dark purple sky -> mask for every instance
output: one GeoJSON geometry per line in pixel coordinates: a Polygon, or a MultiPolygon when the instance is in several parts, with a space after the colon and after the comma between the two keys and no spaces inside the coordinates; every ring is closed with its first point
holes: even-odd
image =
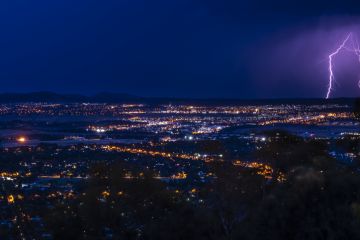
{"type": "MultiPolygon", "coordinates": [[[[106,0],[53,0],[5,0],[0,2],[0,66],[1,92],[53,91],[63,93],[77,93],[90,94],[103,91],[121,92],[144,96],[189,97],[265,98],[290,97],[322,97],[326,94],[327,78],[327,56],[341,41],[349,31],[360,34],[360,1],[305,0],[301,1],[277,0],[218,1],[212,0],[106,0]]],[[[356,83],[360,77],[360,64],[354,56],[345,52],[336,59],[336,84],[333,96],[359,96],[360,92],[356,83]]]]}

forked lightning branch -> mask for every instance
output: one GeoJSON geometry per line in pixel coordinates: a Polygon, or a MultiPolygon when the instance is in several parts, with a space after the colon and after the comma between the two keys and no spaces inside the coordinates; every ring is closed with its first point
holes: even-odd
{"type": "MultiPolygon", "coordinates": [[[[329,55],[329,64],[328,68],[329,72],[329,78],[328,87],[326,95],[326,100],[330,97],[333,90],[334,81],[335,81],[334,69],[334,65],[333,63],[334,59],[339,53],[343,51],[347,51],[355,54],[358,58],[358,59],[360,63],[360,48],[358,40],[354,34],[350,32],[336,50],[329,55]]],[[[358,82],[358,86],[360,89],[360,79],[358,82]]]]}

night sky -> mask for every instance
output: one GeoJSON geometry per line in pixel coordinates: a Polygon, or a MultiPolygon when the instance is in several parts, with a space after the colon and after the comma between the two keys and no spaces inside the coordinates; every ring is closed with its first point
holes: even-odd
{"type": "MultiPolygon", "coordinates": [[[[263,98],[304,97],[324,97],[328,80],[327,59],[329,52],[333,51],[349,31],[360,34],[360,1],[304,0],[299,1],[281,0],[277,1],[263,0],[234,1],[220,0],[35,0],[2,0],[0,4],[0,77],[1,81],[0,92],[52,91],[62,93],[93,94],[99,92],[115,92],[146,96],[170,97],[263,98]]],[[[354,56],[344,53],[336,61],[336,85],[333,97],[360,95],[357,83],[360,76],[360,64],[354,56]]]]}

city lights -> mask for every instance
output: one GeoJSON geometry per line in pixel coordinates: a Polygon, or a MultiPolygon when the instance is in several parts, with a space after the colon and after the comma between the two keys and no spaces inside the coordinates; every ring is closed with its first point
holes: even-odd
{"type": "Polygon", "coordinates": [[[27,140],[27,138],[23,136],[21,136],[17,138],[17,141],[20,143],[25,143],[27,140]]]}

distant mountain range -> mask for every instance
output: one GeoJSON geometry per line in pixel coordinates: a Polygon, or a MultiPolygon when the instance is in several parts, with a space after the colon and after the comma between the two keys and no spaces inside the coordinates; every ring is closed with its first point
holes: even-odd
{"type": "Polygon", "coordinates": [[[281,104],[285,103],[298,104],[313,104],[332,103],[351,104],[354,102],[354,98],[340,98],[325,100],[326,99],[302,98],[280,99],[272,98],[274,99],[237,99],[215,98],[200,98],[196,99],[184,98],[157,98],[141,97],[133,95],[121,93],[114,93],[104,92],[89,96],[78,94],[62,94],[51,92],[33,92],[29,93],[0,93],[0,103],[10,103],[33,102],[63,103],[87,102],[90,103],[111,103],[134,102],[161,103],[195,103],[218,104],[260,104],[281,104]]]}
{"type": "Polygon", "coordinates": [[[117,93],[100,93],[95,95],[89,96],[77,94],[61,94],[50,92],[34,92],[30,93],[6,93],[0,94],[0,103],[7,103],[30,102],[59,102],[63,103],[80,102],[122,102],[131,99],[138,99],[139,97],[127,94],[117,93]]]}

